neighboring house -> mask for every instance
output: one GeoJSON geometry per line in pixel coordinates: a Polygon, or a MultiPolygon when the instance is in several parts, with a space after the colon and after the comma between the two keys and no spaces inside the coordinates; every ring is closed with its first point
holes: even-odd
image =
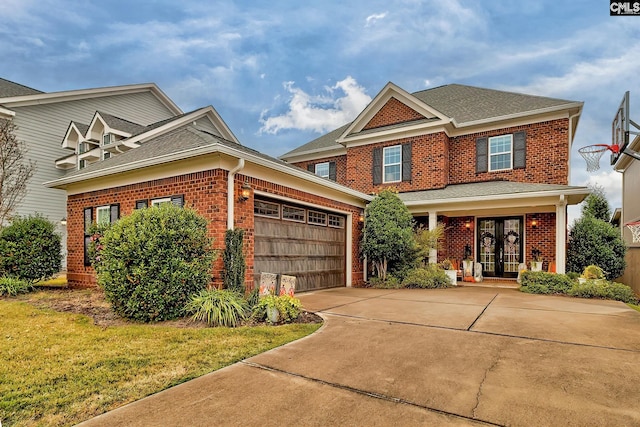
{"type": "MultiPolygon", "coordinates": [[[[636,293],[640,293],[640,242],[634,242],[630,231],[626,226],[629,222],[640,221],[640,199],[638,196],[638,188],[640,188],[640,162],[628,155],[620,155],[613,166],[615,170],[622,173],[622,209],[614,212],[612,222],[617,221],[620,226],[623,238],[627,247],[626,262],[627,266],[623,275],[619,281],[632,287],[636,293]]],[[[640,149],[640,136],[636,136],[629,144],[628,148],[637,153],[640,149]]]]}
{"type": "Polygon", "coordinates": [[[0,78],[0,117],[15,121],[17,138],[26,144],[28,158],[35,162],[36,170],[27,187],[27,193],[14,214],[21,215],[40,213],[58,225],[65,248],[67,231],[63,223],[67,220],[66,193],[58,189],[44,187],[41,183],[61,178],[67,172],[59,168],[70,169],[82,168],[91,163],[119,152],[117,147],[128,148],[117,141],[121,138],[132,136],[139,128],[183,114],[181,110],[154,84],[144,84],[46,93],[0,78]],[[103,133],[113,138],[112,145],[106,147],[103,133]],[[85,135],[90,124],[92,132],[85,140],[80,141],[80,135],[85,135]],[[75,150],[72,155],[67,154],[69,149],[75,150]]]}
{"type": "MultiPolygon", "coordinates": [[[[60,166],[91,159],[87,164],[45,184],[47,188],[65,190],[67,194],[68,242],[67,280],[71,286],[89,286],[95,284],[95,276],[88,255],[91,223],[109,223],[135,210],[165,203],[191,207],[209,221],[209,231],[216,249],[223,250],[225,230],[237,227],[245,229],[246,281],[251,286],[258,281],[261,271],[297,276],[297,290],[361,284],[363,280],[362,264],[358,252],[361,226],[359,219],[371,197],[241,145],[213,108],[207,107],[142,128],[97,111],[89,126],[71,122],[61,144],[75,152],[57,160],[60,166]],[[104,135],[116,135],[105,144],[104,135]],[[114,154],[105,158],[99,154],[106,152],[114,154]],[[87,143],[82,151],[77,148],[87,143]]],[[[218,257],[213,269],[215,283],[221,280],[222,257],[218,257]]]]}
{"type": "Polygon", "coordinates": [[[412,94],[389,82],[354,121],[281,156],[283,160],[363,193],[370,194],[386,188],[395,188],[418,222],[432,228],[442,222],[446,227],[444,244],[439,254],[432,253],[431,262],[445,258],[463,259],[467,245],[471,248],[473,260],[482,264],[484,276],[493,277],[516,277],[520,263],[530,263],[533,249],[541,250],[545,269],[565,272],[567,229],[567,205],[580,203],[590,191],[584,187],[569,186],[570,152],[583,103],[453,84],[417,92],[412,94]]]}

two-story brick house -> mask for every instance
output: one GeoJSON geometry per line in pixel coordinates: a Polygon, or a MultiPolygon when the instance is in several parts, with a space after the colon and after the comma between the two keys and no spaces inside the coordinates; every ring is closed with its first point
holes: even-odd
{"type": "Polygon", "coordinates": [[[569,186],[570,151],[583,103],[460,85],[447,85],[410,94],[390,82],[353,121],[280,157],[286,161],[361,192],[369,194],[393,186],[418,221],[433,229],[439,221],[446,226],[445,241],[438,258],[463,259],[467,245],[471,250],[473,259],[482,264],[484,276],[515,277],[520,263],[532,261],[532,251],[540,249],[545,269],[552,268],[564,273],[567,229],[567,205],[580,203],[588,193],[588,188],[569,186]]]}

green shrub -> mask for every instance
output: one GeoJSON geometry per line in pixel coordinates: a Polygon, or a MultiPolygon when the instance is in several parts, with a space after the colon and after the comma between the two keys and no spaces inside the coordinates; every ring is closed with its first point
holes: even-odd
{"type": "Polygon", "coordinates": [[[570,291],[569,294],[576,297],[585,298],[600,298],[620,301],[631,304],[638,304],[638,298],[630,287],[624,284],[615,282],[610,282],[602,280],[588,280],[583,283],[576,283],[570,291]]]}
{"type": "Polygon", "coordinates": [[[219,290],[214,288],[209,290],[203,290],[199,293],[191,297],[191,301],[185,306],[185,312],[192,314],[193,321],[203,321],[212,326],[218,326],[233,327],[238,326],[241,322],[247,318],[248,305],[241,294],[231,290],[219,290]]]}
{"type": "Polygon", "coordinates": [[[580,274],[576,272],[567,272],[566,275],[569,279],[573,281],[577,281],[577,280],[580,276],[580,274]]]}
{"type": "Polygon", "coordinates": [[[223,267],[222,276],[224,287],[231,290],[244,294],[245,290],[245,273],[246,265],[244,256],[242,251],[244,231],[243,229],[235,229],[233,230],[227,230],[225,234],[225,248],[223,254],[223,267]]]}
{"type": "Polygon", "coordinates": [[[427,267],[425,268],[419,268],[411,270],[404,279],[402,283],[404,287],[413,288],[446,288],[453,287],[443,269],[435,267],[427,267]]]}
{"type": "Polygon", "coordinates": [[[34,289],[30,282],[18,279],[9,277],[0,277],[0,296],[15,296],[22,293],[28,293],[34,289]]]}
{"type": "Polygon", "coordinates": [[[604,279],[605,277],[604,271],[599,266],[595,265],[588,265],[583,271],[581,277],[587,279],[604,279]]]}
{"type": "Polygon", "coordinates": [[[569,277],[563,274],[557,274],[545,272],[540,272],[526,271],[521,274],[522,285],[520,289],[523,292],[535,294],[567,294],[571,289],[573,282],[569,277]]]}
{"type": "Polygon", "coordinates": [[[380,289],[398,289],[403,287],[402,282],[397,278],[390,274],[386,274],[386,280],[382,280],[381,278],[377,277],[371,277],[369,280],[369,286],[380,289]]]}
{"type": "Polygon", "coordinates": [[[259,287],[254,287],[246,296],[246,301],[249,308],[249,310],[253,310],[254,307],[258,304],[259,300],[259,287]]]}
{"type": "Polygon", "coordinates": [[[61,237],[55,233],[55,226],[52,222],[40,215],[15,218],[10,225],[0,230],[0,274],[32,282],[48,279],[60,271],[62,258],[61,249],[61,237]]]}
{"type": "Polygon", "coordinates": [[[204,289],[211,281],[212,263],[216,255],[211,249],[212,241],[207,235],[207,221],[192,210],[168,204],[151,208],[136,210],[130,215],[122,218],[106,229],[98,241],[101,248],[94,264],[98,278],[98,284],[105,290],[105,295],[117,313],[124,317],[142,321],[158,321],[171,319],[184,315],[184,308],[193,295],[204,289]]]}
{"type": "Polygon", "coordinates": [[[300,314],[302,306],[299,299],[286,295],[278,296],[274,295],[262,296],[258,303],[254,308],[253,313],[254,318],[259,321],[267,320],[267,308],[276,308],[279,313],[279,321],[286,323],[297,319],[300,314]]]}

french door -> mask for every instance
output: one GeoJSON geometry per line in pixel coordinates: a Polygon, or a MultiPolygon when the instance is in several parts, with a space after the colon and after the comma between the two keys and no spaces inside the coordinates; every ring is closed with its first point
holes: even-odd
{"type": "Polygon", "coordinates": [[[507,217],[503,218],[482,218],[478,220],[478,261],[483,265],[483,275],[491,277],[517,277],[519,264],[522,262],[523,244],[522,234],[523,224],[522,217],[507,217]]]}

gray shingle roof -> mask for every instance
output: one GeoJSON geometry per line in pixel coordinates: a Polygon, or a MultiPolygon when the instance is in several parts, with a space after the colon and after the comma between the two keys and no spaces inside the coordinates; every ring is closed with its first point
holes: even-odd
{"type": "Polygon", "coordinates": [[[486,196],[498,196],[503,195],[508,196],[516,194],[545,192],[550,191],[584,190],[589,191],[584,187],[572,186],[549,184],[525,183],[505,181],[491,181],[474,183],[449,185],[442,189],[431,190],[400,193],[398,195],[403,202],[410,202],[443,200],[465,198],[476,198],[486,196]]]}
{"type": "MultiPolygon", "coordinates": [[[[557,107],[576,103],[572,101],[476,87],[457,84],[451,84],[412,93],[417,99],[434,108],[443,114],[461,124],[473,121],[504,117],[508,115],[531,112],[547,108],[557,107]]],[[[341,147],[335,141],[346,129],[350,123],[292,150],[280,157],[285,158],[306,152],[341,147]]],[[[380,127],[371,131],[380,131],[380,127]]],[[[399,124],[400,127],[408,124],[399,124]]]]}
{"type": "Polygon", "coordinates": [[[44,92],[7,80],[0,78],[0,98],[9,97],[31,95],[40,94],[44,92]]]}
{"type": "Polygon", "coordinates": [[[82,135],[84,136],[86,135],[89,128],[89,125],[74,121],[70,122],[75,125],[75,126],[82,135]]]}
{"type": "Polygon", "coordinates": [[[135,134],[145,130],[145,126],[118,117],[101,111],[97,111],[103,119],[110,128],[131,134],[135,134]]]}
{"type": "Polygon", "coordinates": [[[451,118],[458,123],[464,123],[479,120],[497,118],[513,114],[529,112],[541,109],[576,103],[573,101],[523,94],[456,84],[450,84],[413,93],[413,96],[451,118]]]}

